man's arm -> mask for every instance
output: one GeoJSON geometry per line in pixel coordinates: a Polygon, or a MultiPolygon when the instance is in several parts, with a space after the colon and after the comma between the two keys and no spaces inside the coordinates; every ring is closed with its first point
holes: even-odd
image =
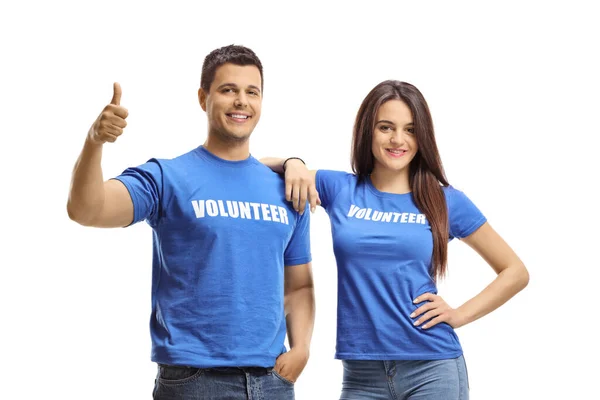
{"type": "Polygon", "coordinates": [[[308,362],[310,345],[314,326],[315,310],[314,288],[312,274],[311,263],[310,263],[285,267],[285,308],[288,338],[290,346],[290,351],[280,356],[277,360],[274,370],[283,377],[294,383],[308,362]]]}
{"type": "Polygon", "coordinates": [[[128,114],[127,110],[120,106],[121,89],[119,84],[115,82],[113,96],[111,103],[107,105],[89,130],[84,146],[73,170],[71,184],[67,206],[67,211],[70,218],[83,226],[106,227],[121,227],[129,225],[133,220],[133,203],[126,187],[120,181],[112,180],[104,182],[101,165],[103,144],[107,142],[114,142],[123,132],[128,114]]]}

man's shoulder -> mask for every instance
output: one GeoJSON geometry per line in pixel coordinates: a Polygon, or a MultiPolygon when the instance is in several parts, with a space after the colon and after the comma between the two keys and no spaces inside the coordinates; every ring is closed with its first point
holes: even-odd
{"type": "Polygon", "coordinates": [[[274,183],[280,183],[285,182],[284,175],[273,171],[273,170],[268,167],[260,162],[260,161],[252,157],[252,162],[249,166],[251,169],[253,174],[255,174],[263,179],[266,179],[274,183]]]}
{"type": "Polygon", "coordinates": [[[193,149],[185,153],[170,157],[166,156],[158,157],[154,157],[148,161],[158,164],[162,169],[179,170],[185,171],[187,169],[191,167],[195,167],[205,166],[209,164],[206,160],[199,156],[197,149],[193,149]]]}

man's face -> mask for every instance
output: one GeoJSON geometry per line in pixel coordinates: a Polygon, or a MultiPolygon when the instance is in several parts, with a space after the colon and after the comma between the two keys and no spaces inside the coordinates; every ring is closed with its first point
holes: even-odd
{"type": "Polygon", "coordinates": [[[209,125],[209,132],[218,136],[225,141],[243,142],[248,139],[259,120],[261,113],[262,98],[261,87],[261,76],[258,68],[252,65],[242,66],[226,63],[217,68],[214,79],[207,95],[202,88],[199,92],[199,98],[202,109],[206,111],[209,125]]]}

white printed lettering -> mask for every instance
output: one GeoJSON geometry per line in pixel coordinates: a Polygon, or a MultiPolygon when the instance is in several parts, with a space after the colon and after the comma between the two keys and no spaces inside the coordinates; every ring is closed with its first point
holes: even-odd
{"type": "Polygon", "coordinates": [[[273,205],[270,205],[270,209],[272,216],[272,220],[275,222],[280,222],[280,220],[278,215],[277,206],[273,205]]]}
{"type": "Polygon", "coordinates": [[[375,221],[380,221],[382,219],[383,213],[384,212],[374,211],[372,220],[375,221]]]}
{"type": "Polygon", "coordinates": [[[222,200],[218,200],[218,206],[220,214],[220,216],[224,217],[228,217],[229,216],[225,210],[224,204],[222,200]]]}
{"type": "Polygon", "coordinates": [[[420,213],[400,212],[386,212],[369,208],[361,208],[351,203],[347,216],[349,218],[363,219],[367,221],[390,223],[389,222],[407,224],[426,224],[428,223],[425,215],[420,213]]]}
{"type": "Polygon", "coordinates": [[[251,215],[250,206],[249,202],[239,202],[240,212],[240,217],[244,219],[251,219],[251,215]]]}
{"type": "Polygon", "coordinates": [[[192,200],[191,202],[193,211],[196,218],[214,217],[237,218],[251,220],[276,222],[289,225],[289,220],[287,210],[285,207],[264,203],[245,202],[229,200],[211,200],[192,200]]]}
{"type": "Polygon", "coordinates": [[[233,202],[228,200],[226,201],[228,213],[232,218],[238,218],[239,214],[238,206],[238,202],[234,201],[233,202]]]}
{"type": "Polygon", "coordinates": [[[208,215],[213,217],[217,215],[218,215],[217,203],[213,200],[207,200],[206,203],[206,210],[208,215]]]}
{"type": "Polygon", "coordinates": [[[193,200],[192,203],[193,207],[195,212],[196,218],[203,218],[205,214],[204,211],[204,200],[198,200],[200,201],[193,200]]]}
{"type": "Polygon", "coordinates": [[[261,207],[263,220],[267,221],[271,221],[272,220],[270,217],[269,205],[267,204],[261,204],[261,207]]]}
{"type": "Polygon", "coordinates": [[[348,215],[348,217],[353,217],[359,209],[360,208],[354,205],[351,205],[348,215]]]}
{"type": "Polygon", "coordinates": [[[286,209],[282,207],[278,207],[279,212],[281,220],[281,222],[287,225],[289,225],[288,217],[286,209]]]}
{"type": "Polygon", "coordinates": [[[254,218],[255,220],[259,220],[260,219],[259,210],[260,204],[256,203],[250,203],[250,205],[252,208],[254,212],[254,218]]]}

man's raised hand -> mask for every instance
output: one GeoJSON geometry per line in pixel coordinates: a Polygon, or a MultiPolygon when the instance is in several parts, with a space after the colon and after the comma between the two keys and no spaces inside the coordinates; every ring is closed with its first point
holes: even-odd
{"type": "Polygon", "coordinates": [[[105,107],[92,126],[89,132],[89,137],[91,141],[97,144],[103,144],[107,142],[115,142],[122,133],[127,124],[126,120],[129,111],[120,105],[121,95],[121,88],[119,83],[114,83],[113,92],[113,96],[110,104],[105,107]]]}

